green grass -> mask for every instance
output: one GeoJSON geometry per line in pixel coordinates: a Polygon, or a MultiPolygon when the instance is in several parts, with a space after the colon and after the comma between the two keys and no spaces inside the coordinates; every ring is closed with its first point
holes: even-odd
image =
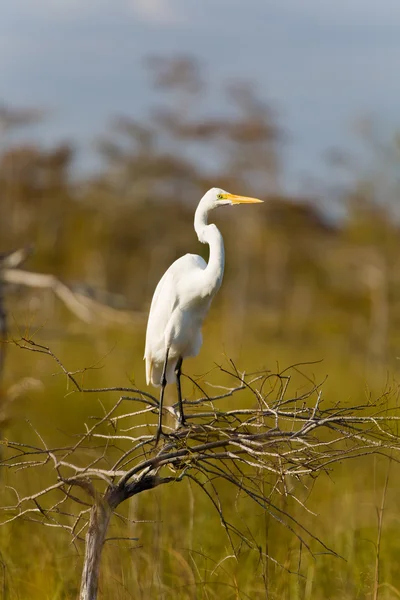
{"type": "MultiPolygon", "coordinates": [[[[331,472],[321,475],[317,481],[298,484],[297,494],[306,501],[308,511],[282,493],[276,501],[340,556],[324,555],[317,543],[311,542],[312,556],[293,534],[260,509],[234,494],[226,485],[217,488],[228,518],[254,540],[259,550],[242,548],[236,559],[215,509],[203,493],[187,480],[141,494],[122,506],[120,512],[134,521],[130,526],[114,516],[108,536],[139,539],[107,541],[103,555],[100,598],[120,600],[135,599],[199,599],[267,598],[271,600],[307,600],[311,599],[348,600],[373,598],[378,527],[377,510],[380,505],[388,461],[381,457],[364,457],[336,465],[331,472]],[[266,552],[273,560],[265,559],[266,552]]],[[[199,357],[186,363],[183,369],[195,377],[205,372],[198,382],[226,383],[215,364],[230,366],[229,359],[233,359],[237,367],[248,372],[264,367],[276,372],[295,363],[325,360],[298,368],[317,381],[326,380],[323,387],[326,403],[359,403],[378,396],[388,387],[397,388],[389,367],[373,370],[358,357],[332,342],[304,344],[282,339],[272,339],[251,321],[243,331],[231,331],[231,344],[226,343],[228,323],[213,312],[204,330],[205,343],[199,357]]],[[[11,418],[2,436],[11,440],[32,441],[36,435],[27,423],[26,418],[42,434],[49,446],[60,443],[83,431],[83,422],[102,411],[100,400],[106,408],[116,397],[111,394],[72,394],[70,385],[50,357],[29,352],[10,345],[7,360],[6,390],[25,376],[40,381],[42,385],[20,394],[11,405],[11,418]]],[[[83,543],[71,544],[69,533],[25,521],[16,521],[0,530],[0,587],[6,600],[74,598],[78,595],[83,543]]],[[[144,386],[143,342],[145,322],[133,328],[103,330],[101,334],[87,327],[62,337],[45,327],[37,334],[36,340],[48,345],[70,370],[90,369],[76,376],[86,386],[128,385],[132,379],[139,388],[144,386]]],[[[400,598],[400,573],[398,569],[400,502],[397,490],[398,466],[393,462],[387,492],[380,553],[380,600],[400,598]]],[[[4,470],[0,473],[3,485],[14,485],[17,478],[25,493],[31,493],[49,482],[49,472],[43,469],[41,479],[23,470],[15,475],[4,470]]],[[[292,390],[305,385],[303,376],[293,372],[292,390]]],[[[12,502],[11,491],[2,493],[2,502],[12,502]]],[[[185,392],[192,393],[192,383],[185,381],[185,392]]],[[[396,394],[391,394],[389,402],[396,403],[396,394]]]]}

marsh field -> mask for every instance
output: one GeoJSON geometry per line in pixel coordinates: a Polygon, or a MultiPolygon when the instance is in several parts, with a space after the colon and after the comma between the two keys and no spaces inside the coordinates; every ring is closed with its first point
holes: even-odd
{"type": "MultiPolygon", "coordinates": [[[[179,106],[197,71],[186,68],[180,80],[164,78],[163,92],[176,100],[164,106],[155,92],[157,110],[147,122],[119,116],[97,143],[99,171],[86,177],[75,177],[73,143],[47,148],[21,141],[21,133],[39,114],[9,109],[1,116],[9,133],[0,155],[0,250],[5,253],[32,244],[33,251],[19,270],[53,275],[81,298],[90,298],[89,318],[83,319],[55,293],[55,286],[39,289],[28,280],[3,286],[8,325],[0,399],[1,437],[5,456],[9,440],[23,444],[38,443],[37,432],[50,448],[69,443],[115,402],[118,392],[77,393],[53,357],[21,347],[24,338],[46,346],[85,388],[132,387],[158,394],[145,386],[143,354],[147,314],[155,284],[172,261],[186,252],[200,253],[207,261],[208,248],[198,243],[193,228],[193,214],[198,200],[208,188],[216,185],[230,191],[264,198],[263,206],[230,208],[215,214],[215,221],[224,236],[226,255],[225,278],[204,326],[204,343],[199,356],[184,363],[184,398],[195,398],[199,387],[208,391],[235,385],[231,372],[286,374],[292,396],[300,396],[317,384],[325,407],[377,406],[380,414],[396,415],[399,401],[400,285],[398,206],[399,137],[377,141],[367,123],[360,134],[367,166],[353,173],[342,189],[323,193],[314,190],[294,199],[283,192],[282,134],[268,106],[247,89],[235,88],[235,110],[229,118],[204,117],[201,121],[170,106],[179,106]],[[211,169],[199,157],[205,154],[216,157],[211,169]]],[[[210,499],[187,478],[144,492],[124,504],[112,520],[103,553],[99,598],[121,600],[267,598],[273,600],[315,600],[394,599],[400,597],[398,451],[395,447],[340,460],[308,479],[294,480],[274,490],[274,502],[310,532],[307,549],[292,530],[222,482],[216,482],[224,515],[253,542],[251,548],[235,537],[232,544],[210,499]]],[[[84,533],[72,539],[69,531],[36,522],[35,511],[0,527],[0,590],[5,600],[78,598],[84,533]]],[[[15,488],[28,497],[54,481],[51,468],[10,470],[4,465],[0,471],[2,522],[10,516],[6,507],[16,503],[15,488]]],[[[222,406],[250,407],[255,400],[247,391],[224,400],[222,406]]],[[[330,168],[352,168],[337,151],[330,168]]],[[[146,416],[151,431],[157,421],[155,412],[146,416]]],[[[389,430],[397,441],[396,421],[389,430]]],[[[142,421],[126,423],[127,431],[142,421]]],[[[272,485],[267,473],[264,486],[272,485]]],[[[176,390],[168,390],[169,402],[176,390]]]]}

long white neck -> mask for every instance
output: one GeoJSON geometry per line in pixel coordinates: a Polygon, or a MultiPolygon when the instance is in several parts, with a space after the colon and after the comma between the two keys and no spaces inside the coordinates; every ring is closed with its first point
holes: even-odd
{"type": "Polygon", "coordinates": [[[209,245],[210,251],[208,264],[205,270],[205,277],[210,295],[217,292],[222,282],[224,271],[225,256],[223,239],[221,234],[215,224],[208,224],[207,220],[208,216],[208,210],[201,206],[201,203],[195,212],[194,226],[196,233],[200,242],[209,245]]]}

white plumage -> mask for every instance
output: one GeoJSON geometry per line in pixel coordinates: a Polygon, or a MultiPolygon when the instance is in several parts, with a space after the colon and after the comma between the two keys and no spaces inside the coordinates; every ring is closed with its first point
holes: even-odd
{"type": "Polygon", "coordinates": [[[147,329],[145,354],[146,362],[146,381],[156,386],[161,385],[162,371],[165,359],[166,347],[170,348],[166,377],[168,383],[173,383],[176,379],[174,371],[179,356],[185,357],[197,355],[202,344],[201,325],[211,303],[211,296],[200,297],[196,292],[203,273],[208,265],[199,255],[187,254],[174,262],[163,276],[156,288],[151,305],[147,329]]]}
{"type": "Polygon", "coordinates": [[[207,222],[208,214],[214,208],[233,204],[262,202],[261,200],[233,195],[217,188],[212,188],[202,197],[195,214],[194,227],[200,242],[209,244],[210,250],[209,263],[197,255],[187,254],[174,262],[165,273],[159,282],[153,296],[147,326],[145,352],[147,384],[161,385],[159,424],[156,441],[161,433],[161,417],[165,384],[176,382],[178,387],[178,397],[181,413],[181,422],[184,422],[180,388],[180,370],[183,359],[198,354],[202,344],[201,328],[213,298],[222,283],[224,268],[224,249],[223,238],[216,226],[207,222]]]}

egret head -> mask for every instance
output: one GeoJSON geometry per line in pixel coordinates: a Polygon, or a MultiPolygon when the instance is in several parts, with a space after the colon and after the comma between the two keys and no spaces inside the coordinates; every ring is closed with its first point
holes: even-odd
{"type": "Polygon", "coordinates": [[[201,200],[195,212],[194,227],[200,242],[205,243],[210,243],[210,236],[208,232],[216,230],[218,232],[217,228],[213,225],[208,225],[208,213],[212,210],[221,206],[226,206],[240,204],[252,204],[264,202],[262,200],[250,197],[246,197],[229,193],[222,189],[218,188],[213,188],[208,190],[201,200]]]}
{"type": "Polygon", "coordinates": [[[247,197],[233,194],[229,193],[222,189],[218,188],[211,188],[204,196],[202,200],[202,204],[204,203],[209,211],[210,210],[223,206],[242,204],[262,203],[263,201],[259,199],[251,197],[247,197]]]}

